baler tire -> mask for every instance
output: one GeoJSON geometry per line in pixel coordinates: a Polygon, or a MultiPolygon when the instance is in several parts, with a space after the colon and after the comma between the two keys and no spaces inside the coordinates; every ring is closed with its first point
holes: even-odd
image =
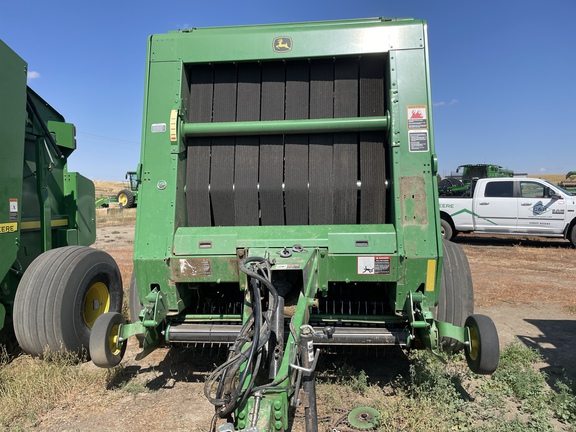
{"type": "Polygon", "coordinates": [[[93,363],[98,367],[109,368],[116,366],[120,363],[125,353],[127,344],[126,341],[121,342],[120,349],[117,345],[119,333],[119,325],[125,324],[125,320],[121,313],[113,312],[108,312],[98,317],[92,329],[90,340],[90,351],[93,363]]]}
{"type": "Polygon", "coordinates": [[[121,208],[130,208],[134,207],[134,203],[135,199],[134,196],[130,190],[125,189],[118,192],[117,197],[118,202],[121,208]]]}
{"type": "Polygon", "coordinates": [[[47,251],[36,258],[24,273],[16,292],[14,303],[14,329],[17,341],[23,350],[31,355],[42,356],[46,348],[54,352],[62,349],[75,353],[80,357],[90,358],[89,345],[91,330],[98,316],[109,311],[120,312],[122,307],[123,291],[121,275],[117,265],[112,257],[105,252],[85,246],[68,246],[47,251]]]}
{"type": "Polygon", "coordinates": [[[492,374],[496,369],[499,362],[499,340],[497,331],[493,322],[488,316],[478,314],[469,316],[466,320],[465,325],[469,330],[470,334],[470,344],[465,347],[465,354],[468,365],[473,372],[477,374],[492,374]]]}
{"type": "Polygon", "coordinates": [[[441,228],[442,238],[446,240],[451,240],[454,236],[454,231],[451,225],[447,220],[442,218],[441,221],[441,228]]]}
{"type": "MultiPolygon", "coordinates": [[[[129,312],[131,324],[140,321],[139,314],[142,309],[143,309],[143,305],[140,300],[136,281],[135,272],[133,272],[131,278],[129,290],[129,312]]],[[[136,337],[138,340],[141,348],[144,340],[144,335],[140,334],[137,334],[136,337]]]]}
{"type": "MultiPolygon", "coordinates": [[[[439,301],[437,308],[437,320],[449,323],[458,326],[464,326],[466,318],[474,313],[474,296],[472,279],[469,264],[466,256],[460,245],[451,242],[447,240],[443,240],[444,259],[443,259],[439,301]]],[[[465,346],[462,343],[452,338],[444,337],[440,342],[444,351],[451,353],[459,351],[465,346]]]]}

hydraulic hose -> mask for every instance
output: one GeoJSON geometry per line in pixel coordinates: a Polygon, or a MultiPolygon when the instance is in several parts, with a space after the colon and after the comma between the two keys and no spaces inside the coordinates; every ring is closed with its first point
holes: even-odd
{"type": "MultiPolygon", "coordinates": [[[[252,312],[242,327],[236,340],[230,350],[228,360],[214,370],[205,383],[204,392],[208,400],[216,406],[217,415],[222,418],[228,417],[235,410],[244,403],[254,391],[254,383],[257,377],[262,361],[262,349],[270,339],[271,329],[271,319],[279,301],[279,295],[271,281],[269,262],[262,257],[249,257],[244,259],[239,263],[239,267],[250,279],[250,301],[252,312]],[[269,295],[268,309],[263,314],[262,307],[263,288],[269,295]],[[216,387],[215,396],[212,398],[212,390],[216,387]],[[237,383],[234,379],[239,372],[240,374],[237,383]],[[238,371],[243,367],[242,373],[238,371]]],[[[271,385],[279,382],[275,380],[271,385]]]]}

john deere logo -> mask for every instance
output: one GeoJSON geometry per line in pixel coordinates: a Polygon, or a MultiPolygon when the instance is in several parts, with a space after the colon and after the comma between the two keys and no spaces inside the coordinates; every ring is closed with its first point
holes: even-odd
{"type": "Polygon", "coordinates": [[[291,51],[292,47],[292,39],[289,37],[276,37],[273,44],[273,48],[275,52],[286,52],[291,51]]]}

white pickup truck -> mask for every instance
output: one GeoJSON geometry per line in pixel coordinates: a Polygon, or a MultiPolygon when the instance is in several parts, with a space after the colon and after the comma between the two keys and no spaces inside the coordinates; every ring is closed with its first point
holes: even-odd
{"type": "Polygon", "coordinates": [[[477,180],[472,189],[472,197],[439,197],[442,236],[446,239],[451,239],[459,232],[523,235],[566,238],[576,247],[576,196],[569,192],[545,180],[529,178],[486,178],[477,180]]]}

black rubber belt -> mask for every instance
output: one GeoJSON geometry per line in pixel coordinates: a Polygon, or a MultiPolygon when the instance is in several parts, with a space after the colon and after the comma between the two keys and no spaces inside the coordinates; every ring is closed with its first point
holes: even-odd
{"type": "MultiPolygon", "coordinates": [[[[358,172],[358,133],[341,133],[334,134],[333,161],[334,224],[357,224],[357,200],[358,192],[357,188],[358,172]]],[[[358,60],[354,58],[339,59],[335,60],[334,105],[334,118],[358,117],[358,60]]]]}
{"type": "MultiPolygon", "coordinates": [[[[360,136],[360,163],[361,199],[360,224],[373,224],[385,222],[386,181],[385,160],[385,132],[362,132],[360,136]]],[[[383,116],[385,111],[384,102],[384,56],[369,56],[360,58],[360,116],[383,116]]]]}
{"type": "MultiPolygon", "coordinates": [[[[262,225],[284,225],[284,204],[282,187],[283,177],[283,160],[284,156],[282,135],[260,137],[259,192],[262,225]]],[[[285,70],[283,62],[271,62],[262,64],[261,120],[284,120],[284,113],[285,70]]]]}
{"type": "MultiPolygon", "coordinates": [[[[213,218],[215,226],[233,226],[235,213],[234,208],[234,192],[233,188],[234,176],[234,147],[235,141],[233,137],[219,137],[212,139],[212,145],[210,181],[210,192],[213,218]]],[[[237,74],[235,64],[223,64],[215,66],[214,83],[213,122],[233,122],[236,118],[236,98],[237,74]]]]}
{"type": "MultiPolygon", "coordinates": [[[[285,212],[287,225],[308,225],[308,135],[285,135],[285,212]]],[[[286,111],[285,115],[287,120],[304,119],[309,119],[309,61],[295,61],[287,63],[286,68],[286,111]]]]}
{"type": "MultiPolygon", "coordinates": [[[[333,219],[332,148],[332,134],[311,134],[309,138],[309,225],[332,224],[333,219]]],[[[321,60],[312,60],[310,68],[310,118],[333,118],[333,92],[334,68],[332,59],[323,59],[321,60]]]]}
{"type": "MultiPolygon", "coordinates": [[[[235,226],[250,226],[259,225],[258,181],[259,137],[237,137],[236,141],[235,158],[235,191],[234,196],[235,226]]],[[[237,121],[250,121],[259,120],[260,116],[260,66],[256,63],[240,63],[238,69],[237,121]]]]}
{"type": "MultiPolygon", "coordinates": [[[[211,226],[211,221],[209,187],[210,167],[210,139],[204,138],[192,138],[187,140],[187,160],[186,187],[188,222],[188,226],[211,226]]],[[[213,71],[211,66],[205,65],[199,65],[192,68],[190,79],[190,93],[189,122],[210,122],[212,111],[213,85],[213,71]]]]}

